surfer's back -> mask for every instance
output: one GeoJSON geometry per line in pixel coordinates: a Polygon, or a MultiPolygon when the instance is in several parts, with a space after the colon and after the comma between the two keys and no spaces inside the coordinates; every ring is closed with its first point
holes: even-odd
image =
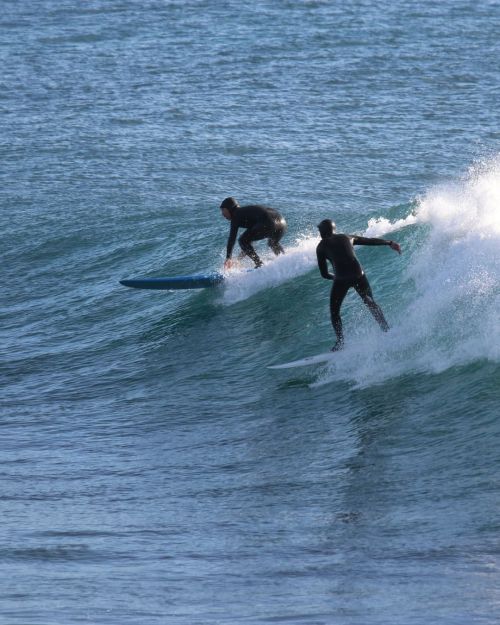
{"type": "Polygon", "coordinates": [[[355,279],[361,277],[363,271],[354,251],[352,243],[352,237],[345,234],[333,234],[330,236],[322,239],[317,247],[318,258],[323,257],[332,263],[334,270],[336,279],[355,279]]]}

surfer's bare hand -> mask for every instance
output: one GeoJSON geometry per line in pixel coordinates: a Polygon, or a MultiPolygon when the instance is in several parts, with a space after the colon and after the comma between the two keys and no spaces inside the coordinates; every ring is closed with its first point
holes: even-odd
{"type": "Polygon", "coordinates": [[[232,265],[233,267],[233,263],[232,259],[226,259],[224,262],[224,269],[231,269],[232,265]]]}
{"type": "Polygon", "coordinates": [[[391,241],[390,244],[391,249],[392,249],[400,254],[401,254],[401,248],[399,244],[397,242],[391,241]]]}

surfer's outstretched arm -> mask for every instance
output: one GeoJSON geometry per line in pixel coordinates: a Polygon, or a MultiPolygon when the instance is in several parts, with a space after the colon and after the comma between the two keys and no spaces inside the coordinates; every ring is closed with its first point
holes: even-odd
{"type": "Polygon", "coordinates": [[[351,237],[353,245],[363,245],[376,246],[387,245],[391,247],[395,251],[401,254],[401,249],[400,245],[396,242],[391,240],[387,240],[379,238],[372,238],[356,236],[351,237]]]}

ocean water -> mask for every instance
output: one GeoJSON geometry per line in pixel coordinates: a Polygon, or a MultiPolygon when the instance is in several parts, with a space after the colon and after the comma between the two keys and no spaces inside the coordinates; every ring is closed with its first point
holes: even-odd
{"type": "Polygon", "coordinates": [[[283,623],[287,625],[490,625],[500,621],[500,257],[500,4],[497,0],[387,1],[257,0],[251,3],[222,0],[0,0],[0,252],[1,256],[0,359],[0,625],[138,624],[221,625],[283,623]],[[334,341],[328,309],[330,283],[321,279],[315,263],[316,223],[332,217],[342,231],[399,240],[402,256],[386,248],[359,248],[358,255],[392,329],[383,335],[355,293],[350,293],[342,307],[347,346],[327,366],[273,371],[266,366],[329,350],[334,341]],[[182,274],[222,269],[228,228],[217,207],[230,194],[243,203],[265,202],[287,216],[286,255],[275,259],[258,243],[266,265],[256,272],[233,271],[223,287],[203,291],[149,292],[121,287],[120,278],[182,274]]]}

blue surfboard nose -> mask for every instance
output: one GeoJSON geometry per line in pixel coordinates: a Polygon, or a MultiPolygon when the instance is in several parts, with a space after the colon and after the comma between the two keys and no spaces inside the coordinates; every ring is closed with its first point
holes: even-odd
{"type": "Polygon", "coordinates": [[[156,290],[173,290],[200,289],[214,287],[224,281],[224,275],[218,272],[212,272],[205,274],[196,274],[179,276],[165,277],[137,278],[120,280],[121,284],[128,287],[134,288],[156,290]]]}

